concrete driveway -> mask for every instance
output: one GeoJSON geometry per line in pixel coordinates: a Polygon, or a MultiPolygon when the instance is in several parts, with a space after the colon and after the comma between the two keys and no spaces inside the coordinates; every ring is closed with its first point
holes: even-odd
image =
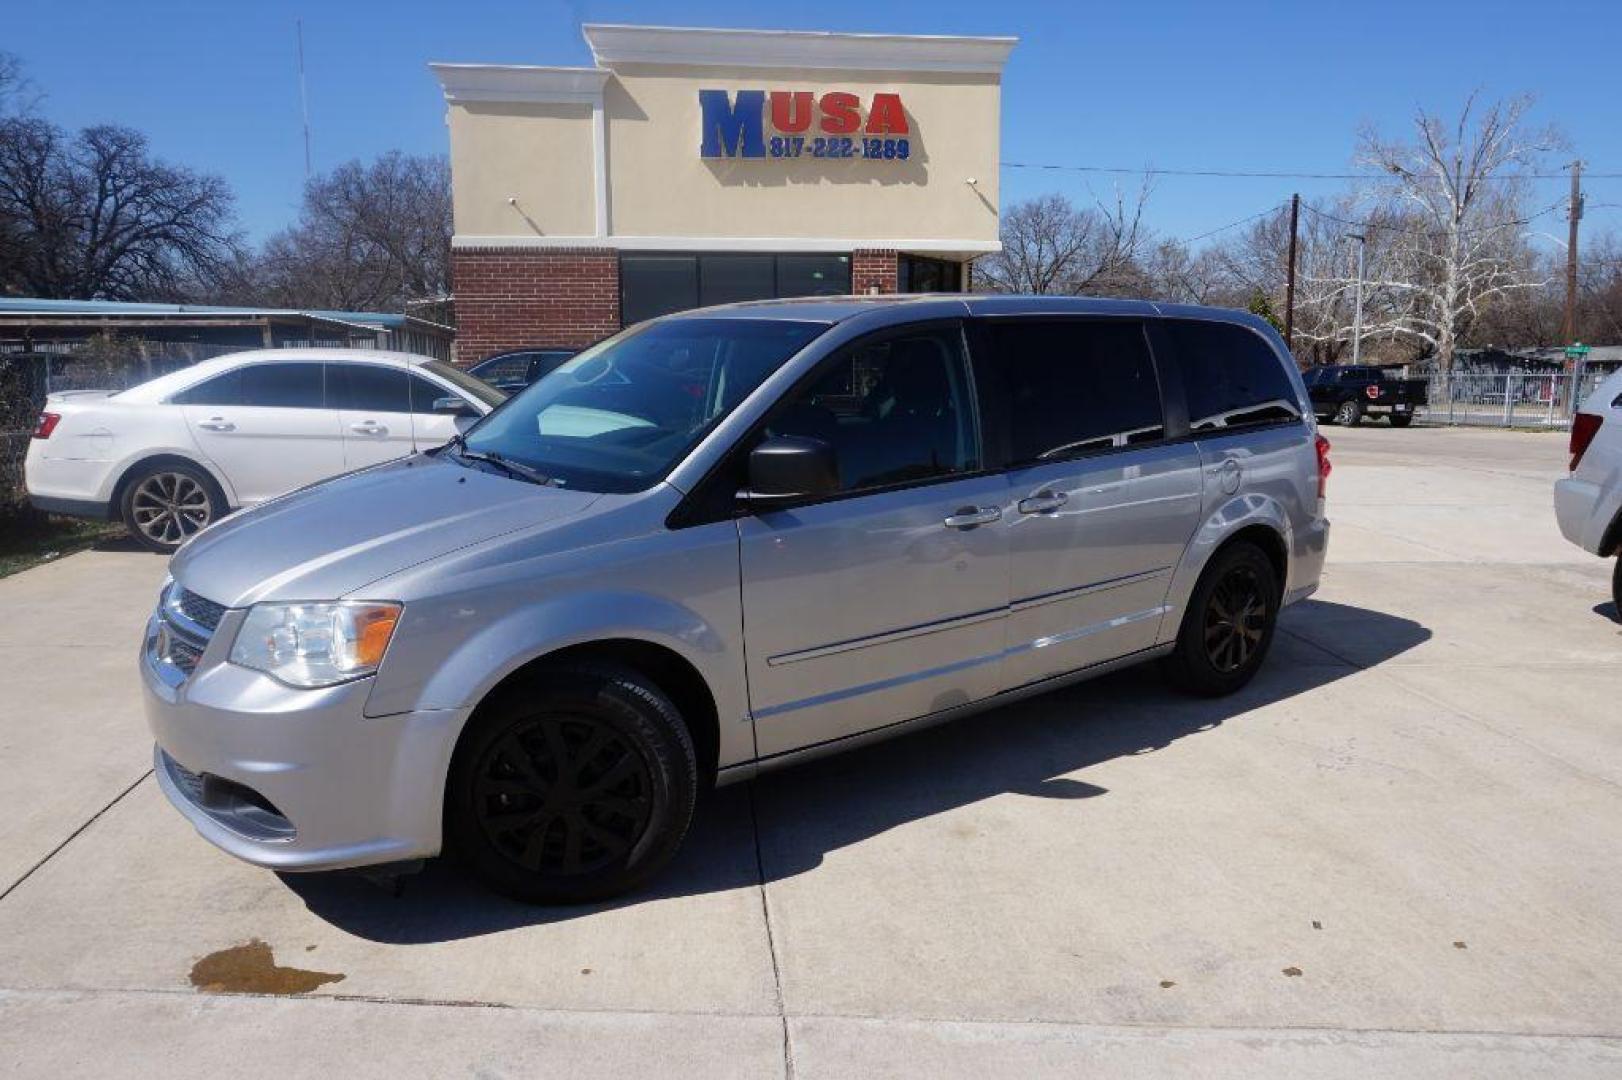
{"type": "Polygon", "coordinates": [[[135,642],[163,573],[160,559],[131,551],[90,551],[0,582],[0,641],[6,709],[0,742],[0,1072],[9,1075],[756,1077],[1177,1075],[1263,1077],[1618,1075],[1622,1050],[1622,627],[1608,601],[1608,566],[1563,543],[1553,523],[1549,485],[1564,469],[1564,436],[1381,427],[1333,430],[1332,555],[1320,597],[1289,612],[1266,670],[1244,694],[1217,703],[1181,699],[1139,670],[719,793],[672,871],[648,894],[596,909],[535,909],[493,898],[436,865],[392,894],[351,874],[283,878],[236,863],[197,838],[156,791],[136,693],[135,642]]]}

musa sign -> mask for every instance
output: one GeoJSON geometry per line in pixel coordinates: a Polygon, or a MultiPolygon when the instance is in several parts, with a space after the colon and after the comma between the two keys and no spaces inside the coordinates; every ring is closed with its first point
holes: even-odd
{"type": "Polygon", "coordinates": [[[899,94],[875,92],[864,115],[860,95],[841,91],[828,92],[740,90],[733,96],[723,89],[699,90],[702,129],[701,158],[783,159],[810,158],[860,158],[883,161],[906,161],[911,155],[909,122],[899,94]]]}

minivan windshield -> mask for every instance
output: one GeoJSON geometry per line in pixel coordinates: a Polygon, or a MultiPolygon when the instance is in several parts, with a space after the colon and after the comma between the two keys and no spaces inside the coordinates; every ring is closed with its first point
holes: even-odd
{"type": "Polygon", "coordinates": [[[699,317],[641,323],[581,353],[520,392],[455,442],[472,457],[509,462],[562,486],[597,492],[641,491],[662,477],[710,430],[783,363],[829,327],[823,322],[699,317]]]}

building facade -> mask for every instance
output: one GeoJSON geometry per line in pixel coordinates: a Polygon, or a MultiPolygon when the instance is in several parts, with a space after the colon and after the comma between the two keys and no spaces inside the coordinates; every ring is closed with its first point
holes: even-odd
{"type": "Polygon", "coordinates": [[[997,250],[1001,72],[1016,39],[808,33],[589,25],[583,31],[596,65],[586,68],[434,63],[447,102],[455,224],[453,256],[460,361],[467,363],[509,347],[585,345],[640,319],[694,306],[779,296],[966,290],[973,258],[997,250]]]}

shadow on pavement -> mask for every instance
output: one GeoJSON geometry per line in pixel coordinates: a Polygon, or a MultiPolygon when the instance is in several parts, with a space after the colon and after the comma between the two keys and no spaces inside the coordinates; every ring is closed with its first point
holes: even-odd
{"type": "Polygon", "coordinates": [[[92,545],[92,549],[99,552],[136,553],[144,553],[163,558],[168,557],[152,551],[138,543],[126,533],[122,532],[97,541],[92,545]]]}
{"type": "Polygon", "coordinates": [[[1227,699],[1192,699],[1165,688],[1153,665],[1145,665],[879,744],[719,790],[702,805],[684,849],[673,865],[644,892],[608,903],[574,907],[534,907],[492,895],[463,874],[451,859],[433,860],[394,897],[353,873],[284,875],[282,879],[317,916],[364,939],[393,943],[426,943],[477,936],[675,897],[748,887],[797,875],[818,866],[825,855],[909,822],[1009,792],[1046,799],[1082,800],[1106,796],[1108,790],[1067,775],[1116,757],[1149,754],[1270,704],[1305,694],[1407,651],[1431,638],[1431,631],[1409,619],[1346,605],[1309,600],[1287,612],[1267,663],[1249,687],[1227,699]]]}
{"type": "Polygon", "coordinates": [[[1592,609],[1594,613],[1616,623],[1622,624],[1622,614],[1615,601],[1608,601],[1597,605],[1592,609]]]}

